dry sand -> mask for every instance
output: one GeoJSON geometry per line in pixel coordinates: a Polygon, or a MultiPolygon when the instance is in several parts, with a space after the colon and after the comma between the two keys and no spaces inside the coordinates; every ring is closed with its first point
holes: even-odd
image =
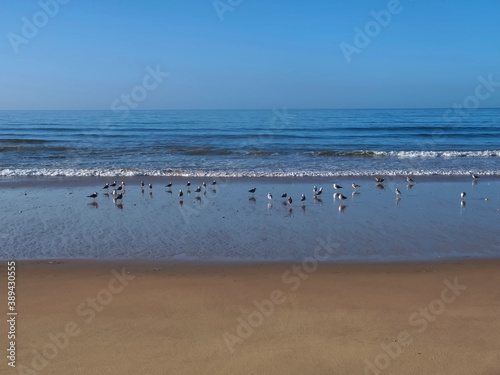
{"type": "MultiPolygon", "coordinates": [[[[35,262],[17,263],[17,370],[7,367],[5,355],[0,366],[2,374],[32,373],[34,364],[40,374],[358,374],[500,374],[500,261],[358,265],[320,264],[317,270],[305,270],[301,264],[229,265],[170,265],[157,262],[122,262],[65,261],[61,263],[35,262]],[[258,301],[265,314],[260,312],[253,301],[258,301]]],[[[7,347],[7,328],[5,322],[0,326],[2,347],[7,347]]],[[[2,262],[0,270],[2,285],[6,285],[6,262],[2,262]]]]}

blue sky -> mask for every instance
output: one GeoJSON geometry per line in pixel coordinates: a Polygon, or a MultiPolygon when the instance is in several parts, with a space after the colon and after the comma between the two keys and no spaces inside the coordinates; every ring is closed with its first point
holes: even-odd
{"type": "MultiPolygon", "coordinates": [[[[474,94],[481,76],[500,83],[500,4],[499,0],[465,1],[424,0],[378,1],[358,0],[331,1],[209,0],[108,1],[80,0],[40,1],[2,0],[0,7],[0,109],[109,109],[122,103],[124,96],[134,94],[134,109],[273,108],[369,108],[452,107],[474,94]],[[377,27],[372,11],[390,14],[390,20],[377,27]],[[357,49],[348,62],[340,47],[341,43],[357,49]],[[151,69],[170,73],[156,81],[146,77],[151,69]],[[355,44],[356,30],[367,31],[372,34],[361,43],[355,44]],[[26,22],[39,24],[34,32],[26,22]]],[[[478,104],[482,107],[500,107],[500,90],[499,86],[478,104]]]]}

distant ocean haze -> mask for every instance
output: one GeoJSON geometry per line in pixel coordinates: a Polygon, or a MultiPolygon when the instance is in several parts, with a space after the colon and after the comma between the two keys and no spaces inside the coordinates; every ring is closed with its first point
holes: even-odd
{"type": "Polygon", "coordinates": [[[450,116],[446,109],[342,110],[292,110],[284,108],[272,110],[131,111],[124,117],[110,111],[0,111],[0,176],[93,176],[175,175],[248,176],[321,176],[390,174],[441,175],[457,175],[478,172],[495,175],[500,175],[500,109],[479,109],[467,112],[467,116],[450,116]]]}

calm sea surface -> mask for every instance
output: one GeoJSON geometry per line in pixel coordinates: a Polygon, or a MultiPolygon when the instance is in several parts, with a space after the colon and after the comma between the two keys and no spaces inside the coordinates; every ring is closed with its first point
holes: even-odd
{"type": "Polygon", "coordinates": [[[443,109],[379,110],[275,110],[150,111],[136,111],[123,118],[110,111],[0,111],[0,176],[24,176],[28,175],[59,176],[132,176],[136,175],[167,176],[183,175],[202,176],[323,176],[388,174],[443,175],[456,175],[478,172],[495,175],[500,175],[500,109],[481,109],[467,112],[465,118],[452,114],[443,109]]]}

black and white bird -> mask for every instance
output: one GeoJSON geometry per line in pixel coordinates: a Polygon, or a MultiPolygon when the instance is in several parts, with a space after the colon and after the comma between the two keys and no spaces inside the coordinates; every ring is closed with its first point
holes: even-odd
{"type": "Polygon", "coordinates": [[[125,184],[122,180],[121,185],[123,187],[125,187],[125,184]]]}
{"type": "Polygon", "coordinates": [[[172,182],[170,182],[166,185],[165,186],[169,188],[172,187],[172,182]]]}
{"type": "Polygon", "coordinates": [[[466,196],[466,193],[464,192],[461,193],[461,197],[463,200],[466,196]]]}
{"type": "Polygon", "coordinates": [[[183,189],[179,190],[178,196],[181,197],[183,196],[183,191],[181,190],[183,189]]]}
{"type": "Polygon", "coordinates": [[[323,189],[321,186],[319,189],[315,194],[315,196],[318,196],[322,194],[323,189]]]}
{"type": "Polygon", "coordinates": [[[123,194],[118,194],[117,196],[113,198],[113,201],[122,200],[123,196],[123,194]]]}
{"type": "Polygon", "coordinates": [[[249,192],[253,194],[254,192],[255,194],[256,188],[255,187],[249,190],[249,192]]]}
{"type": "Polygon", "coordinates": [[[117,187],[117,191],[121,191],[123,189],[122,185],[121,185],[117,187]]]}
{"type": "Polygon", "coordinates": [[[195,191],[195,193],[197,193],[201,192],[201,188],[199,185],[195,191]]]}
{"type": "Polygon", "coordinates": [[[112,187],[116,187],[117,184],[115,180],[110,186],[112,187]]]}
{"type": "Polygon", "coordinates": [[[288,200],[287,200],[290,205],[292,202],[292,198],[290,197],[288,197],[288,200]]]}
{"type": "Polygon", "coordinates": [[[412,178],[408,177],[406,178],[407,182],[414,182],[414,180],[412,178]]]}
{"type": "Polygon", "coordinates": [[[212,183],[212,185],[216,185],[218,183],[214,180],[212,183]]]}
{"type": "Polygon", "coordinates": [[[103,188],[104,189],[108,189],[109,188],[109,184],[107,182],[103,188]]]}
{"type": "Polygon", "coordinates": [[[342,189],[343,187],[338,185],[335,183],[334,182],[333,186],[335,190],[342,189]]]}
{"type": "Polygon", "coordinates": [[[98,193],[96,192],[88,196],[87,197],[95,199],[98,195],[98,193]]]}
{"type": "Polygon", "coordinates": [[[384,181],[384,178],[375,177],[376,182],[379,182],[380,183],[384,181]]]}
{"type": "Polygon", "coordinates": [[[186,186],[189,187],[191,185],[190,181],[188,181],[186,186]]]}
{"type": "Polygon", "coordinates": [[[360,185],[353,183],[352,182],[352,187],[355,189],[359,187],[360,187],[360,185]]]}
{"type": "Polygon", "coordinates": [[[150,182],[149,186],[150,191],[153,187],[151,183],[150,182]]]}
{"type": "Polygon", "coordinates": [[[347,197],[341,194],[340,195],[339,197],[341,201],[343,201],[347,199],[347,197]]]}
{"type": "Polygon", "coordinates": [[[141,181],[141,188],[144,188],[144,181],[141,181]]]}
{"type": "Polygon", "coordinates": [[[471,175],[473,179],[475,179],[479,178],[479,176],[475,174],[473,174],[471,175]]]}
{"type": "Polygon", "coordinates": [[[300,198],[301,201],[305,201],[306,199],[305,195],[303,193],[301,196],[301,200],[300,198]]]}
{"type": "Polygon", "coordinates": [[[316,186],[313,186],[313,194],[316,194],[317,192],[318,191],[316,186]]]}
{"type": "Polygon", "coordinates": [[[396,187],[395,192],[397,195],[401,195],[401,191],[397,188],[396,187]]]}
{"type": "Polygon", "coordinates": [[[283,193],[281,197],[284,198],[288,197],[287,196],[287,193],[283,193]]]}
{"type": "Polygon", "coordinates": [[[205,182],[203,182],[202,185],[205,190],[207,186],[205,182]]]}
{"type": "Polygon", "coordinates": [[[113,189],[112,194],[114,197],[117,193],[116,189],[113,189]]]}
{"type": "Polygon", "coordinates": [[[274,199],[273,198],[271,193],[268,193],[267,198],[270,200],[274,199]]]}

